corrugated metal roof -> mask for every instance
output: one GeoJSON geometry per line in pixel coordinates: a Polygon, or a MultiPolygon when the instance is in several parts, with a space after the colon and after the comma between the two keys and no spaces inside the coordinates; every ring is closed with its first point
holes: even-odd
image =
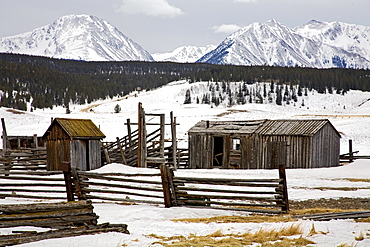
{"type": "Polygon", "coordinates": [[[68,135],[73,138],[91,138],[89,137],[98,138],[105,138],[105,136],[97,126],[89,119],[71,119],[59,118],[55,118],[48,130],[51,129],[54,124],[59,124],[68,135]]]}
{"type": "Polygon", "coordinates": [[[301,120],[296,119],[292,120],[269,120],[265,122],[255,132],[262,135],[299,135],[310,136],[316,134],[325,124],[330,123],[328,119],[314,120],[301,120]]]}
{"type": "Polygon", "coordinates": [[[198,133],[229,134],[233,133],[242,134],[252,134],[254,133],[264,135],[296,135],[311,136],[317,133],[324,125],[329,124],[335,129],[331,124],[329,120],[325,119],[314,120],[308,119],[294,119],[292,120],[288,119],[286,120],[258,120],[236,121],[208,121],[209,125],[207,129],[207,121],[203,121],[199,122],[189,130],[189,133],[198,133]]]}

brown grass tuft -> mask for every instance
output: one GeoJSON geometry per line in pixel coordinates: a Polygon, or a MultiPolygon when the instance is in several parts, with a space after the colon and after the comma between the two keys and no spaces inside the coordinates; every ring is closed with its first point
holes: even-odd
{"type": "Polygon", "coordinates": [[[181,236],[163,237],[152,234],[148,236],[162,240],[154,243],[164,246],[174,247],[175,246],[192,246],[196,247],[211,246],[233,246],[240,247],[253,244],[254,243],[261,244],[261,246],[304,246],[315,243],[301,236],[295,239],[287,238],[296,235],[302,235],[302,230],[301,225],[296,223],[289,226],[278,229],[260,229],[253,233],[249,232],[234,234],[225,234],[220,230],[218,230],[213,233],[203,236],[198,236],[191,234],[187,237],[181,236]]]}
{"type": "Polygon", "coordinates": [[[172,221],[177,222],[198,223],[206,223],[206,224],[214,222],[217,223],[252,223],[273,222],[284,222],[297,221],[288,215],[275,215],[271,216],[261,215],[239,216],[235,215],[236,216],[228,216],[222,215],[224,216],[218,216],[207,218],[188,218],[176,219],[172,219],[172,221]]]}

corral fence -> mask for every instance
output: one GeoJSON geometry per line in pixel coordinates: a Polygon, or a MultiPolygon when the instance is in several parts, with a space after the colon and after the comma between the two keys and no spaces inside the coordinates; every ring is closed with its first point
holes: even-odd
{"type": "Polygon", "coordinates": [[[289,207],[285,169],[285,165],[279,165],[279,178],[273,179],[247,179],[225,178],[218,178],[182,177],[174,176],[173,170],[167,166],[161,166],[161,171],[163,186],[165,207],[180,206],[187,206],[208,207],[220,209],[241,210],[265,213],[285,213],[289,211],[289,207]]]}
{"type": "Polygon", "coordinates": [[[181,177],[174,174],[174,169],[166,165],[161,165],[159,170],[153,168],[152,172],[144,171],[133,171],[136,173],[127,173],[111,172],[107,173],[88,171],[78,171],[68,163],[64,163],[61,167],[64,171],[46,171],[42,165],[38,171],[33,165],[30,170],[28,165],[20,166],[11,166],[7,163],[1,164],[0,175],[0,198],[10,197],[19,198],[68,200],[68,201],[81,200],[91,200],[95,202],[140,203],[163,204],[167,207],[180,206],[200,207],[230,210],[240,210],[264,213],[286,213],[289,209],[288,197],[284,165],[279,167],[279,177],[268,179],[255,179],[217,178],[181,177]]]}
{"type": "Polygon", "coordinates": [[[41,147],[41,148],[13,150],[0,156],[0,198],[11,197],[16,198],[45,199],[66,200],[66,186],[62,171],[47,171],[46,164],[46,149],[41,147]]]}

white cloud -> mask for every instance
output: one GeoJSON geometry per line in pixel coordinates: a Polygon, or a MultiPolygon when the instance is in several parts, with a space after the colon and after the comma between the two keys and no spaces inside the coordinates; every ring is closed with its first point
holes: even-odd
{"type": "Polygon", "coordinates": [[[212,29],[216,33],[223,33],[230,34],[240,29],[241,27],[235,24],[222,24],[224,25],[217,26],[213,26],[212,29]]]}
{"type": "Polygon", "coordinates": [[[122,4],[120,6],[116,11],[131,15],[141,14],[153,17],[175,17],[184,14],[182,10],[176,7],[169,4],[167,0],[122,0],[122,4]]]}

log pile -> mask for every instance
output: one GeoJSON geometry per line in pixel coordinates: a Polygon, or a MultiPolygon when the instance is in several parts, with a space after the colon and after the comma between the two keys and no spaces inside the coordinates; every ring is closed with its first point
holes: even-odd
{"type": "Polygon", "coordinates": [[[91,201],[79,201],[75,202],[49,203],[27,204],[5,205],[0,205],[0,228],[7,228],[21,226],[33,226],[37,227],[50,228],[51,230],[41,232],[31,231],[20,232],[14,231],[9,235],[0,235],[0,246],[7,246],[31,242],[38,241],[46,239],[68,237],[114,231],[114,232],[129,233],[125,224],[111,224],[107,223],[98,225],[97,222],[98,217],[93,211],[93,207],[91,201]]]}
{"type": "Polygon", "coordinates": [[[4,205],[0,205],[0,228],[19,226],[32,226],[52,228],[63,228],[71,226],[90,225],[96,225],[98,217],[93,211],[93,207],[90,201],[79,201],[75,202],[47,203],[4,205]]]}

